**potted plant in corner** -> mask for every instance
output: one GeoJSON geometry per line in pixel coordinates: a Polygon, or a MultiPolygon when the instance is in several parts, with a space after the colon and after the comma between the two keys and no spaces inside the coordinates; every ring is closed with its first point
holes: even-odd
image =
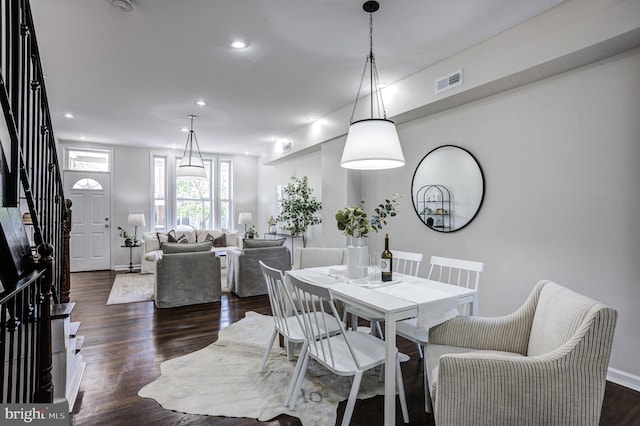
{"type": "Polygon", "coordinates": [[[309,187],[307,175],[299,179],[295,177],[291,177],[293,182],[289,183],[284,189],[284,198],[282,202],[281,211],[276,220],[282,223],[282,228],[289,232],[294,236],[305,234],[309,226],[321,223],[322,219],[316,215],[321,209],[321,204],[312,193],[313,189],[309,187]]]}
{"type": "Polygon", "coordinates": [[[117,228],[119,231],[119,236],[123,238],[124,238],[124,243],[126,247],[131,247],[136,245],[137,244],[137,240],[135,236],[131,236],[126,230],[121,227],[118,226],[117,228]]]}
{"type": "Polygon", "coordinates": [[[365,244],[365,239],[370,231],[378,232],[382,228],[387,225],[387,218],[396,216],[398,212],[396,209],[398,202],[399,195],[395,193],[391,199],[386,199],[375,208],[373,213],[369,219],[364,209],[365,200],[361,200],[359,206],[348,206],[338,211],[335,216],[338,228],[343,234],[349,238],[347,248],[347,275],[351,278],[364,278],[367,273],[368,261],[368,248],[365,244]]]}

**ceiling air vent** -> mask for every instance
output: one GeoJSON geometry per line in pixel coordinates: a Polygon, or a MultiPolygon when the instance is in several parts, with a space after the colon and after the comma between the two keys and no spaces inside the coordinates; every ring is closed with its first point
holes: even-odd
{"type": "Polygon", "coordinates": [[[448,75],[438,79],[435,82],[435,95],[454,87],[462,84],[462,68],[448,75]]]}

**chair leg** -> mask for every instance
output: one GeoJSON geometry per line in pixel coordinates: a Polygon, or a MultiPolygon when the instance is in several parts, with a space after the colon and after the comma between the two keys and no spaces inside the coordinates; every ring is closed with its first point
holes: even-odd
{"type": "Polygon", "coordinates": [[[304,360],[308,355],[308,345],[306,341],[303,344],[300,354],[292,375],[285,397],[284,406],[288,406],[290,404],[293,393],[304,362],[304,360]]]}
{"type": "Polygon", "coordinates": [[[428,364],[426,358],[423,358],[423,364],[424,386],[425,409],[425,413],[432,413],[433,411],[432,403],[430,395],[430,387],[428,377],[428,364]]]}
{"type": "Polygon", "coordinates": [[[308,351],[304,355],[303,364],[298,375],[295,386],[291,395],[290,398],[289,408],[293,411],[295,407],[297,400],[297,396],[300,391],[302,385],[305,377],[308,366],[309,359],[310,357],[308,351]]]}
{"type": "Polygon", "coordinates": [[[375,327],[375,329],[379,335],[379,338],[383,340],[384,340],[384,337],[381,326],[379,321],[371,322],[370,326],[373,335],[374,325],[375,327]]]}
{"type": "Polygon", "coordinates": [[[354,409],[356,400],[363,374],[363,371],[357,371],[353,378],[353,381],[343,419],[341,425],[345,426],[349,425],[354,409]]]}
{"type": "Polygon", "coordinates": [[[420,343],[416,343],[416,344],[419,354],[420,359],[423,359],[424,357],[421,344],[420,343]]]}
{"type": "Polygon", "coordinates": [[[270,355],[271,350],[276,338],[278,333],[276,329],[274,328],[272,335],[266,349],[259,372],[259,373],[263,373],[267,362],[270,355]]]}
{"type": "Polygon", "coordinates": [[[404,423],[409,423],[409,417],[404,387],[402,374],[400,364],[399,358],[396,358],[396,383],[398,390],[403,417],[404,423]]]}

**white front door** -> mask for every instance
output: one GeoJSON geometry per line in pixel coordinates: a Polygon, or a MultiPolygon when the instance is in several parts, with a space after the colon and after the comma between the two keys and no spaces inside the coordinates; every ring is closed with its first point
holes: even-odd
{"type": "Polygon", "coordinates": [[[70,235],[70,268],[71,272],[102,270],[110,269],[111,226],[110,221],[110,198],[109,173],[72,171],[64,171],[65,196],[72,200],[72,225],[70,235]]]}

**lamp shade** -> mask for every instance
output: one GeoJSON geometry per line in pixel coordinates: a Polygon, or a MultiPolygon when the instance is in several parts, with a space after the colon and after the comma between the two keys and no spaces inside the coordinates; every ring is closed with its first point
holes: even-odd
{"type": "Polygon", "coordinates": [[[249,212],[242,212],[244,213],[240,213],[238,219],[238,224],[244,224],[244,225],[253,223],[252,222],[252,214],[249,212]]]}
{"type": "Polygon", "coordinates": [[[204,166],[202,159],[198,156],[194,155],[189,155],[182,158],[179,166],[177,172],[177,177],[184,178],[207,178],[206,172],[204,166]]]}
{"type": "Polygon", "coordinates": [[[350,169],[367,170],[386,169],[400,167],[405,164],[404,157],[395,125],[392,120],[377,118],[358,120],[350,125],[341,161],[341,166],[350,169]]]}
{"type": "Polygon", "coordinates": [[[146,224],[145,217],[143,213],[129,213],[127,222],[129,226],[146,226],[146,224]]]}

